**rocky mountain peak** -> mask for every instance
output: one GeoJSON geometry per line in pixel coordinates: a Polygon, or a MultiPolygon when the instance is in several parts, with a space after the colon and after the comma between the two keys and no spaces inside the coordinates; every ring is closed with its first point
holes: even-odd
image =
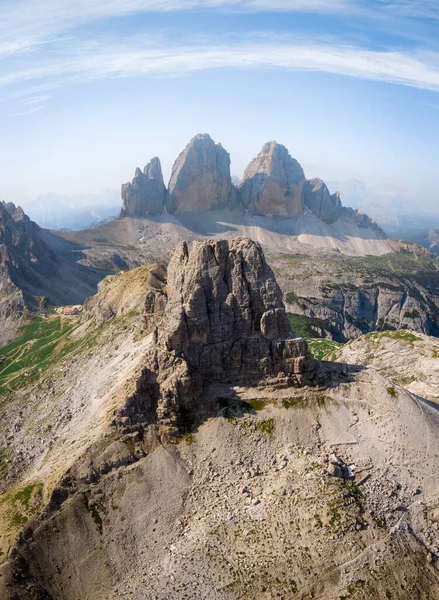
{"type": "Polygon", "coordinates": [[[248,380],[282,376],[292,383],[300,383],[314,370],[314,362],[303,339],[293,337],[278,284],[259,244],[247,238],[237,238],[233,240],[213,240],[205,242],[195,242],[190,253],[186,242],[177,247],[172,256],[168,270],[168,301],[164,317],[157,336],[161,347],[185,358],[191,370],[211,380],[237,382],[243,379],[248,380]]]}
{"type": "Polygon", "coordinates": [[[316,363],[305,341],[292,334],[279,287],[259,244],[247,238],[236,238],[232,240],[210,240],[203,242],[194,242],[190,252],[187,243],[182,243],[174,250],[168,267],[166,287],[151,290],[146,297],[145,327],[154,331],[154,342],[137,392],[119,416],[123,423],[143,422],[145,428],[155,421],[164,440],[182,430],[181,416],[189,411],[195,416],[209,411],[209,403],[204,400],[212,385],[250,385],[255,386],[298,387],[315,380],[316,363]]]}
{"type": "Polygon", "coordinates": [[[121,216],[138,216],[142,217],[155,216],[161,214],[164,210],[166,192],[166,188],[164,184],[160,160],[156,156],[145,167],[143,173],[140,168],[136,169],[134,178],[132,182],[122,185],[121,196],[122,194],[122,207],[121,216]]]}
{"type": "Polygon", "coordinates": [[[21,206],[17,206],[11,202],[6,202],[2,201],[0,204],[0,216],[3,220],[7,220],[9,218],[13,219],[15,222],[22,221],[30,221],[29,217],[25,213],[21,206]]]}
{"type": "Polygon", "coordinates": [[[159,157],[154,157],[145,167],[143,173],[150,179],[151,179],[163,182],[163,177],[161,163],[159,157]]]}
{"type": "Polygon", "coordinates": [[[231,182],[230,165],[230,157],[228,153],[220,144],[216,144],[208,134],[198,134],[189,143],[174,163],[170,180],[166,205],[168,211],[172,214],[177,214],[226,208],[233,198],[234,189],[231,182]]]}
{"type": "Polygon", "coordinates": [[[245,172],[240,188],[242,203],[253,214],[280,216],[293,216],[301,214],[303,209],[302,198],[302,188],[305,181],[305,176],[302,168],[298,162],[291,157],[287,149],[274,141],[265,143],[257,157],[252,160],[245,172]]]}
{"type": "Polygon", "coordinates": [[[304,205],[309,209],[319,218],[329,224],[335,222],[340,216],[342,212],[342,204],[340,198],[340,194],[337,192],[331,195],[326,185],[321,179],[315,178],[306,181],[303,190],[304,205]]]}

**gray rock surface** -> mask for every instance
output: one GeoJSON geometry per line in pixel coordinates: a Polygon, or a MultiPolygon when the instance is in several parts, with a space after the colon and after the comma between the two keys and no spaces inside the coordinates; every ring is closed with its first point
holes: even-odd
{"type": "Polygon", "coordinates": [[[166,192],[166,188],[164,184],[161,166],[159,158],[155,157],[145,167],[143,172],[138,168],[136,169],[135,176],[132,182],[122,185],[121,193],[122,197],[122,216],[136,216],[141,217],[156,216],[162,214],[164,210],[166,192]]]}
{"type": "Polygon", "coordinates": [[[97,284],[108,273],[78,263],[81,257],[78,246],[61,239],[47,231],[42,229],[27,216],[22,209],[11,203],[0,202],[0,345],[4,345],[14,334],[26,307],[32,311],[38,311],[41,299],[45,297],[50,304],[57,305],[82,303],[86,297],[95,293],[97,284]]]}
{"type": "Polygon", "coordinates": [[[303,191],[304,205],[308,208],[318,217],[328,224],[335,222],[339,218],[342,211],[342,206],[339,193],[337,192],[331,195],[325,183],[320,179],[317,178],[306,181],[303,191]]]}
{"type": "Polygon", "coordinates": [[[230,157],[226,150],[220,144],[216,144],[208,134],[199,134],[193,138],[179,156],[174,164],[168,190],[166,204],[168,212],[172,214],[178,214],[218,209],[222,209],[236,202],[235,195],[235,189],[231,181],[230,166],[230,157]]]}
{"type": "Polygon", "coordinates": [[[250,163],[245,172],[240,188],[240,196],[244,205],[252,214],[282,216],[294,216],[302,214],[303,210],[302,195],[302,189],[305,182],[305,176],[302,168],[298,162],[291,157],[287,149],[273,140],[265,144],[256,158],[250,163]]]}
{"type": "Polygon", "coordinates": [[[169,298],[164,317],[157,336],[161,347],[185,358],[191,370],[211,380],[226,381],[250,380],[263,377],[283,376],[291,379],[291,383],[313,373],[315,364],[303,339],[293,337],[282,299],[282,294],[271,269],[267,264],[260,245],[247,238],[238,238],[232,241],[216,240],[201,243],[195,242],[190,253],[185,243],[176,248],[172,256],[168,270],[168,292],[169,298]]]}
{"type": "MultiPolygon", "coordinates": [[[[133,314],[98,327],[93,320],[75,325],[41,377],[4,405],[0,438],[3,476],[0,480],[0,598],[7,600],[60,600],[179,599],[240,600],[301,597],[309,592],[316,598],[417,598],[424,600],[438,597],[439,514],[437,509],[439,426],[438,410],[369,368],[346,364],[321,365],[317,385],[298,388],[278,385],[285,377],[255,377],[255,386],[237,385],[205,374],[201,386],[193,371],[198,354],[178,352],[187,332],[193,346],[202,350],[228,335],[228,310],[223,306],[224,284],[239,301],[232,308],[242,342],[256,338],[270,344],[289,339],[278,289],[256,243],[238,239],[227,247],[220,242],[201,243],[190,253],[181,245],[174,255],[166,291],[160,279],[151,287],[170,296],[166,307],[160,307],[155,335],[141,335],[133,314]],[[163,428],[174,421],[186,436],[166,439],[163,428]],[[188,324],[177,314],[177,297],[188,324]],[[182,333],[169,345],[171,333],[182,333]]],[[[120,288],[127,287],[126,274],[119,275],[120,288]]],[[[148,309],[154,311],[157,302],[148,302],[148,309]]],[[[113,293],[119,287],[113,279],[113,293]]]]}
{"type": "Polygon", "coordinates": [[[439,336],[439,261],[428,256],[428,252],[413,245],[394,242],[395,252],[379,257],[348,258],[320,254],[316,256],[283,256],[273,257],[270,263],[282,288],[289,312],[306,316],[316,332],[342,342],[357,338],[361,334],[374,331],[407,329],[433,336],[439,336]]]}

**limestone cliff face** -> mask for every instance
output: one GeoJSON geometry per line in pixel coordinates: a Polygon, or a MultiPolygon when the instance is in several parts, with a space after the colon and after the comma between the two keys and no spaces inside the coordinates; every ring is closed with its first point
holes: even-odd
{"type": "Polygon", "coordinates": [[[302,168],[298,162],[292,158],[285,147],[273,141],[264,145],[261,151],[246,169],[240,188],[240,196],[244,205],[252,214],[282,216],[295,216],[303,213],[302,190],[305,181],[305,176],[302,168]]]}
{"type": "Polygon", "coordinates": [[[122,216],[137,216],[141,217],[156,216],[163,213],[166,194],[166,188],[164,184],[161,166],[159,158],[155,157],[145,167],[143,172],[137,168],[133,182],[122,185],[121,196],[122,194],[122,216]]]}
{"type": "Polygon", "coordinates": [[[283,376],[299,379],[314,369],[314,362],[303,339],[293,337],[285,310],[280,289],[259,245],[248,238],[238,238],[229,242],[225,240],[195,243],[190,254],[186,244],[180,245],[174,252],[168,270],[168,290],[169,298],[164,318],[157,337],[161,346],[168,351],[175,351],[178,356],[183,356],[191,369],[212,380],[237,382],[241,379],[283,376]]]}
{"type": "Polygon", "coordinates": [[[36,224],[30,220],[21,207],[17,207],[12,203],[0,202],[0,250],[3,261],[7,258],[11,265],[16,265],[18,257],[15,255],[25,256],[28,260],[35,261],[43,259],[48,250],[45,245],[39,237],[40,228],[36,224]]]}
{"type": "Polygon", "coordinates": [[[327,223],[334,223],[340,216],[342,212],[342,205],[339,193],[337,192],[331,195],[325,183],[320,179],[315,178],[310,180],[306,181],[303,190],[304,205],[318,217],[327,223]]]}
{"type": "Polygon", "coordinates": [[[297,386],[314,381],[316,364],[305,341],[292,335],[279,288],[259,244],[247,238],[238,238],[231,241],[213,240],[194,244],[190,253],[185,242],[175,249],[168,268],[167,287],[167,303],[164,307],[162,290],[154,296],[148,294],[147,303],[148,321],[155,312],[160,321],[154,330],[155,342],[137,393],[121,413],[121,422],[142,423],[146,429],[152,422],[156,422],[161,436],[166,440],[182,430],[181,415],[188,411],[195,414],[206,408],[200,405],[200,397],[211,384],[297,386]]]}
{"type": "Polygon", "coordinates": [[[239,185],[233,185],[230,170],[230,155],[220,144],[216,144],[208,134],[198,134],[189,143],[174,163],[168,189],[164,185],[160,160],[154,157],[143,171],[137,168],[133,182],[122,185],[122,207],[121,216],[154,217],[166,211],[174,216],[230,209],[243,213],[246,208],[249,214],[271,217],[295,217],[303,215],[307,209],[327,224],[344,221],[362,228],[377,228],[376,224],[362,212],[343,207],[338,193],[331,194],[323,181],[319,179],[307,180],[299,162],[291,157],[286,147],[274,141],[266,143],[259,154],[249,164],[239,185]]]}
{"type": "Polygon", "coordinates": [[[0,346],[6,344],[13,336],[19,324],[25,308],[25,296],[22,284],[26,285],[27,281],[31,284],[35,278],[34,269],[42,269],[46,275],[45,263],[50,260],[51,253],[39,236],[40,228],[25,215],[21,207],[17,207],[12,203],[0,202],[0,346]]]}
{"type": "Polygon", "coordinates": [[[172,214],[179,214],[225,208],[229,203],[234,201],[234,187],[231,182],[230,165],[230,158],[228,152],[219,144],[215,144],[208,134],[201,134],[194,137],[179,156],[174,164],[168,190],[166,204],[168,212],[172,214]]]}

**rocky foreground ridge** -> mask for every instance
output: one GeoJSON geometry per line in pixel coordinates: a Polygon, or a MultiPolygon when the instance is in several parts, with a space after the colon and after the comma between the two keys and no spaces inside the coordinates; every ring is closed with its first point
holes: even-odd
{"type": "Polygon", "coordinates": [[[232,183],[229,154],[220,144],[216,144],[208,134],[199,134],[193,138],[177,159],[173,167],[168,189],[165,189],[159,158],[155,158],[145,168],[144,172],[137,168],[133,182],[122,185],[122,216],[156,216],[166,212],[172,215],[182,215],[190,213],[234,209],[247,210],[249,215],[284,217],[298,217],[308,210],[328,225],[342,219],[361,227],[378,229],[376,223],[360,211],[342,207],[339,193],[331,194],[322,180],[318,179],[307,180],[300,164],[291,156],[286,148],[274,141],[264,144],[260,153],[251,162],[245,171],[243,179],[238,188],[232,183]]]}
{"type": "Polygon", "coordinates": [[[115,277],[100,286],[99,295],[87,302],[80,323],[67,330],[58,364],[55,354],[43,379],[5,406],[0,446],[7,448],[7,463],[21,464],[20,479],[11,480],[0,501],[0,596],[6,600],[146,599],[157,600],[254,600],[368,599],[429,600],[438,596],[439,515],[438,511],[439,423],[437,410],[368,367],[334,363],[316,364],[304,341],[290,333],[279,288],[258,244],[248,239],[199,242],[190,253],[184,243],[174,251],[167,275],[157,266],[115,277]],[[142,335],[131,311],[140,304],[136,281],[145,287],[142,335]],[[22,460],[29,447],[35,455],[31,465],[22,460]],[[22,529],[16,542],[11,532],[22,529]],[[104,324],[99,319],[99,310],[105,311],[104,324]]]}
{"type": "MultiPolygon", "coordinates": [[[[293,336],[280,291],[272,271],[267,264],[260,246],[252,240],[238,238],[232,241],[216,240],[194,244],[191,253],[185,243],[175,249],[168,267],[166,293],[162,287],[147,294],[145,321],[148,327],[152,325],[155,344],[143,381],[147,395],[142,400],[141,407],[146,403],[159,417],[159,427],[169,434],[180,433],[183,427],[182,415],[199,412],[197,402],[206,385],[214,383],[249,385],[264,383],[279,386],[299,386],[314,380],[316,364],[304,340],[293,336]],[[159,325],[153,325],[158,316],[160,320],[159,325]],[[161,393],[157,396],[157,383],[161,393]]],[[[139,399],[136,395],[126,414],[137,422],[141,416],[135,414],[139,399]]]]}

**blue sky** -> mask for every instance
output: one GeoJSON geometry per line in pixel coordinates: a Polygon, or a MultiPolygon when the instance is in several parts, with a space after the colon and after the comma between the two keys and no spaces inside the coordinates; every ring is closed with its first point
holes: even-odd
{"type": "Polygon", "coordinates": [[[166,179],[178,153],[195,133],[208,132],[231,153],[232,172],[239,175],[264,142],[276,138],[304,166],[307,176],[334,179],[359,178],[409,190],[423,202],[434,202],[437,190],[439,122],[439,0],[427,0],[81,0],[2,0],[0,4],[0,129],[3,133],[0,151],[0,198],[17,202],[51,191],[61,193],[97,192],[106,187],[117,188],[132,177],[136,166],[143,166],[154,154],[161,157],[166,179]]]}

